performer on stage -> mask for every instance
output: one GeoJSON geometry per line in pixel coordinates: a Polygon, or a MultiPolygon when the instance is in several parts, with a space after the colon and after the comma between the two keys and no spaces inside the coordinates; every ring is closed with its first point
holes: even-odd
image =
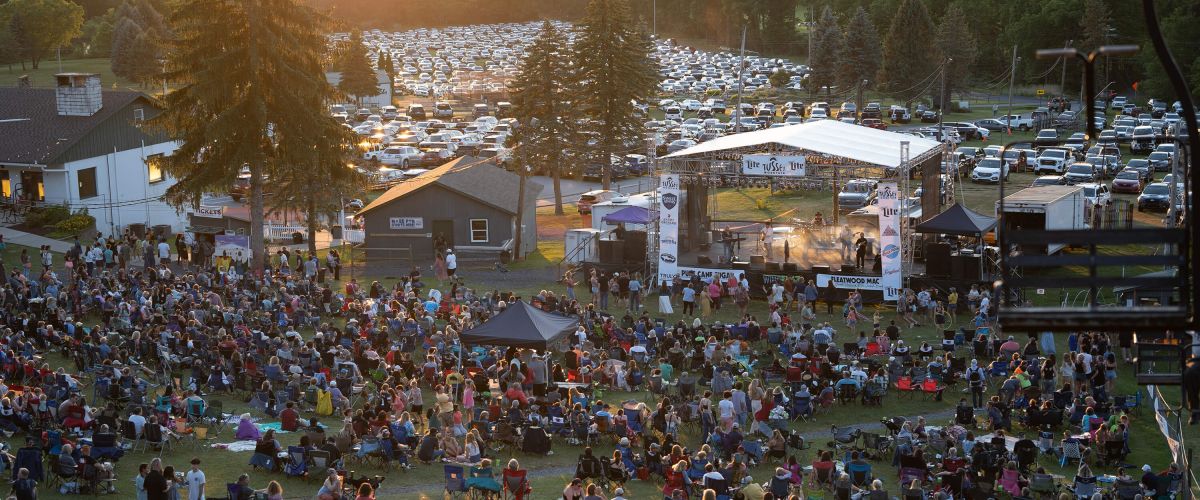
{"type": "Polygon", "coordinates": [[[838,239],[841,246],[841,250],[843,262],[851,262],[853,253],[852,250],[854,241],[852,233],[848,225],[844,225],[841,230],[838,239]]]}

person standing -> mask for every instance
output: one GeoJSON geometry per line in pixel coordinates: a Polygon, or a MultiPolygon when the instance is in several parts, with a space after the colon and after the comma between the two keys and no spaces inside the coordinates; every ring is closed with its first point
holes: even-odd
{"type": "Polygon", "coordinates": [[[435,259],[433,268],[436,279],[440,281],[445,281],[448,279],[448,275],[446,265],[446,258],[439,250],[435,255],[435,259]]]}
{"type": "Polygon", "coordinates": [[[856,268],[861,271],[865,265],[865,261],[869,245],[870,245],[869,241],[865,238],[865,233],[859,233],[859,237],[855,243],[856,249],[855,260],[856,268]]]}
{"type": "Polygon", "coordinates": [[[629,280],[628,284],[630,301],[629,305],[629,309],[635,313],[639,311],[641,307],[641,283],[637,275],[633,275],[629,280]]]}
{"type": "Polygon", "coordinates": [[[205,490],[206,480],[204,472],[199,467],[201,462],[199,458],[194,458],[190,461],[191,467],[185,476],[185,482],[188,487],[188,500],[205,500],[205,490]]]}
{"type": "Polygon", "coordinates": [[[457,257],[452,249],[447,249],[445,258],[446,262],[446,271],[448,277],[454,277],[456,273],[457,267],[457,257]]]}
{"type": "Polygon", "coordinates": [[[160,264],[170,264],[170,245],[164,240],[160,240],[157,246],[157,252],[160,264]]]}
{"type": "Polygon", "coordinates": [[[852,258],[852,254],[853,234],[848,225],[844,225],[839,235],[838,239],[841,246],[841,250],[843,262],[850,262],[852,258]]]}
{"type": "Polygon", "coordinates": [[[695,315],[696,290],[692,286],[684,286],[682,289],[683,315],[695,315]]]}
{"type": "Polygon", "coordinates": [[[160,458],[154,458],[150,464],[150,471],[146,476],[143,483],[147,496],[147,500],[167,500],[167,493],[169,486],[166,478],[163,474],[163,467],[160,458]]]}

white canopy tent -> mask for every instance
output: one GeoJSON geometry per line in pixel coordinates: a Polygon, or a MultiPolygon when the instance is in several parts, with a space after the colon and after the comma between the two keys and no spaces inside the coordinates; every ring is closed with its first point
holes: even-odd
{"type": "Polygon", "coordinates": [[[664,159],[689,157],[728,150],[766,146],[771,144],[844,158],[855,161],[890,168],[901,167],[901,142],[909,142],[909,157],[916,159],[942,147],[938,141],[895,132],[886,131],[832,120],[820,120],[806,123],[723,136],[668,155],[664,159]]]}

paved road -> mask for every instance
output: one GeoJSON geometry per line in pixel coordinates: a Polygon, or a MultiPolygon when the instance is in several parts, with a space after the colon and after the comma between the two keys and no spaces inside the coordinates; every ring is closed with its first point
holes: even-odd
{"type": "MultiPolygon", "coordinates": [[[[602,186],[599,182],[570,179],[562,179],[560,183],[564,207],[573,205],[581,193],[598,189],[602,186]]],[[[611,182],[611,189],[627,194],[635,194],[650,190],[653,186],[653,180],[649,177],[634,177],[611,182]]],[[[543,190],[540,194],[538,200],[538,207],[553,206],[554,201],[553,182],[551,178],[543,176],[531,177],[530,181],[543,186],[543,190]]]]}

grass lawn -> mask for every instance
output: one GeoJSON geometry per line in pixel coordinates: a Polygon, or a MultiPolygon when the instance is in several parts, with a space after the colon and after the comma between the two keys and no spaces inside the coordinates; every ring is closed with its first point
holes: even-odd
{"type": "MultiPolygon", "coordinates": [[[[901,398],[890,394],[883,408],[861,408],[857,405],[836,405],[810,422],[792,423],[793,428],[809,436],[814,448],[797,456],[805,464],[813,459],[818,449],[826,447],[829,425],[874,424],[887,415],[927,416],[931,425],[945,424],[951,416],[951,408],[962,394],[955,388],[948,391],[944,401],[938,402],[919,396],[901,398]]],[[[165,463],[182,470],[193,456],[200,457],[208,477],[212,496],[220,496],[224,483],[233,481],[242,472],[250,472],[254,487],[264,487],[269,480],[277,480],[283,485],[286,498],[310,498],[320,485],[316,481],[285,477],[281,474],[251,470],[247,465],[250,453],[235,453],[203,446],[194,448],[186,441],[163,453],[165,463]]],[[[554,497],[570,479],[579,449],[556,440],[553,456],[535,456],[503,450],[496,457],[500,463],[514,456],[532,472],[536,498],[554,497]]],[[[380,498],[441,498],[443,483],[441,464],[419,465],[412,472],[384,471],[377,466],[356,463],[348,467],[358,475],[384,474],[388,477],[380,493],[380,498]]],[[[1146,463],[1159,467],[1167,462],[1167,453],[1149,410],[1134,418],[1133,436],[1134,450],[1128,461],[1135,464],[1146,463]]],[[[489,277],[475,282],[468,273],[468,286],[481,290],[510,289],[526,297],[545,287],[562,292],[562,286],[549,280],[531,285],[513,286],[516,280],[489,277]]],[[[138,463],[148,462],[157,452],[131,452],[118,463],[119,487],[124,497],[132,492],[130,481],[138,463]]],[[[629,498],[654,498],[661,483],[634,481],[625,486],[629,498]]],[[[940,341],[940,335],[931,325],[907,330],[903,335],[911,343],[940,341]]],[[[652,396],[644,392],[628,393],[607,391],[603,398],[610,402],[630,400],[652,402],[652,396]]],[[[895,490],[895,472],[886,460],[874,462],[875,472],[891,490],[895,490]]],[[[249,411],[242,396],[212,396],[224,400],[226,411],[233,413],[249,411]]],[[[1117,393],[1131,393],[1136,389],[1130,367],[1123,366],[1117,393]]],[[[365,276],[359,275],[360,281],[379,280],[389,287],[395,280],[367,268],[365,276]]],[[[541,270],[556,260],[545,257],[545,263],[527,262],[517,275],[541,270]]],[[[768,479],[774,466],[762,465],[752,469],[751,473],[758,482],[768,479]]],[[[736,321],[736,312],[727,307],[705,320],[736,321]]],[[[10,244],[2,257],[9,267],[16,262],[21,248],[10,244]]],[[[684,426],[681,441],[693,446],[700,440],[694,429],[684,426]]],[[[55,352],[48,355],[47,360],[52,366],[69,366],[69,361],[55,352]]],[[[768,312],[763,302],[753,302],[750,312],[764,318],[768,312]]],[[[298,443],[300,434],[280,434],[280,440],[285,446],[298,443]]],[[[690,319],[678,314],[652,315],[670,322],[690,319]]],[[[751,346],[755,353],[775,352],[766,342],[751,346]]],[[[1047,458],[1041,462],[1053,471],[1069,475],[1070,471],[1059,468],[1047,458]]],[[[596,453],[611,454],[611,442],[596,446],[596,453]]],[[[840,325],[839,341],[848,340],[853,334],[840,325]]],[[[229,442],[232,434],[227,429],[214,442],[229,442]]],[[[335,428],[341,427],[335,419],[324,417],[321,421],[335,428]]],[[[824,316],[822,307],[818,318],[840,324],[837,318],[824,316]]],[[[44,498],[59,498],[57,492],[42,491],[44,498]]],[[[1178,394],[1167,392],[1168,400],[1178,402],[1178,394]]],[[[539,249],[550,244],[547,239],[539,238],[539,249]]],[[[893,315],[890,310],[884,310],[884,322],[893,315]]],[[[1060,341],[1060,353],[1066,347],[1064,336],[1060,341]]],[[[564,228],[570,225],[566,219],[557,222],[564,228]]],[[[257,418],[272,421],[264,415],[256,414],[257,418]]],[[[10,446],[18,447],[17,440],[10,440],[10,446]]]]}
{"type": "Polygon", "coordinates": [[[33,69],[27,65],[23,71],[20,64],[5,66],[0,66],[0,73],[8,84],[15,84],[17,76],[29,75],[33,87],[52,87],[56,85],[54,75],[61,72],[98,73],[105,89],[130,89],[152,93],[161,91],[161,83],[156,88],[144,88],[135,83],[116,76],[112,73],[110,60],[106,58],[66,59],[62,60],[61,69],[59,63],[52,56],[41,61],[38,69],[33,69]]]}

